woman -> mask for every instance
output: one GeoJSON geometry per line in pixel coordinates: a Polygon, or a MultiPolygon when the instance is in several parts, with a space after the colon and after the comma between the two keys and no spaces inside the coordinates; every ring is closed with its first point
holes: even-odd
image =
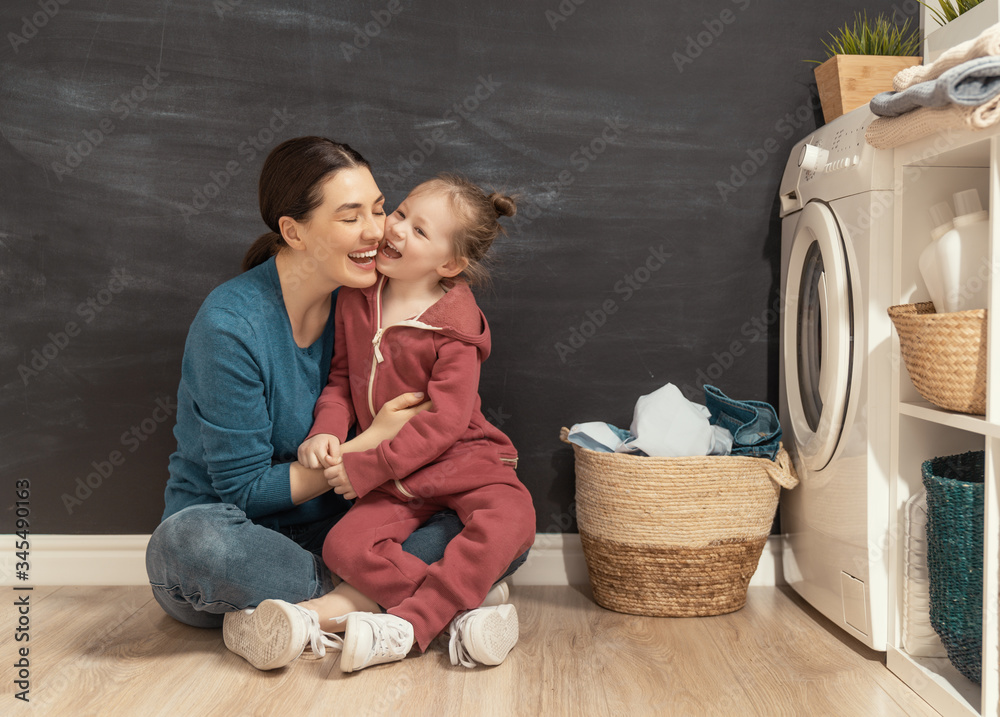
{"type": "MultiPolygon", "coordinates": [[[[315,136],[286,140],[269,154],[258,185],[261,214],[270,231],[255,242],[243,260],[244,273],[213,290],[192,323],[185,347],[175,430],[178,447],[170,459],[164,517],[147,546],[147,570],[156,600],[169,615],[191,626],[221,627],[226,613],[251,608],[272,597],[294,604],[324,597],[321,620],[355,611],[378,611],[377,605],[345,584],[337,584],[320,559],[324,537],[350,505],[330,489],[321,469],[308,469],[294,458],[312,423],[313,404],[326,382],[333,350],[333,308],[338,286],[369,287],[375,280],[375,249],[385,228],[384,199],[364,158],[348,146],[315,136]]],[[[276,668],[296,658],[308,641],[319,655],[324,651],[315,611],[300,609],[293,614],[273,617],[277,643],[302,642],[295,654],[268,655],[252,663],[276,668]]],[[[423,408],[421,394],[404,394],[388,404],[370,428],[342,446],[344,452],[367,450],[394,436],[410,417],[423,408]]],[[[442,558],[446,543],[463,528],[454,513],[437,514],[402,546],[429,564],[442,558]]]]}

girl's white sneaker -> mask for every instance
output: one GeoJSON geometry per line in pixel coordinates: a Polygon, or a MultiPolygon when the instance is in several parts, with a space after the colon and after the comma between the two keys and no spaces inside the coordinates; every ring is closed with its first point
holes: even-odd
{"type": "Polygon", "coordinates": [[[341,672],[348,673],[374,665],[403,660],[413,647],[414,635],[412,624],[403,619],[391,614],[376,614],[364,612],[356,612],[337,619],[346,621],[340,665],[341,672]]]}
{"type": "Polygon", "coordinates": [[[223,631],[224,642],[228,649],[244,658],[259,670],[269,670],[283,667],[298,658],[308,645],[317,657],[324,657],[326,647],[338,647],[335,636],[320,630],[317,612],[280,600],[265,600],[256,608],[227,613],[224,618],[223,631]]]}
{"type": "Polygon", "coordinates": [[[503,580],[492,587],[480,606],[481,607],[489,607],[509,603],[510,588],[508,580],[503,580]]]}
{"type": "Polygon", "coordinates": [[[509,604],[490,607],[483,607],[461,613],[453,619],[449,627],[450,636],[449,649],[451,663],[471,668],[477,665],[497,665],[503,662],[507,655],[517,642],[519,635],[519,625],[515,606],[509,604]]]}

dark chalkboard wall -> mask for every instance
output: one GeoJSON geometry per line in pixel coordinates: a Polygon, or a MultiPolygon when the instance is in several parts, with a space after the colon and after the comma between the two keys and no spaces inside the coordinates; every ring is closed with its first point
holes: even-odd
{"type": "MultiPolygon", "coordinates": [[[[521,452],[520,475],[535,497],[539,531],[574,531],[572,453],[558,441],[559,426],[602,419],[627,427],[636,397],[671,381],[695,396],[707,380],[736,397],[777,400],[777,327],[769,310],[777,295],[779,231],[774,198],[790,146],[817,125],[811,67],[801,60],[820,57],[820,39],[859,8],[892,10],[889,0],[804,4],[792,0],[469,2],[355,2],[18,0],[0,5],[0,189],[0,504],[12,506],[16,479],[31,479],[32,530],[37,533],[148,533],[159,523],[182,347],[188,325],[207,292],[236,273],[246,246],[264,229],[256,208],[256,179],[267,152],[284,138],[315,133],[348,142],[368,157],[391,206],[417,181],[442,170],[460,170],[479,183],[519,192],[522,213],[497,247],[496,285],[480,299],[493,328],[495,351],[485,367],[481,390],[485,413],[514,439],[521,452]]],[[[0,510],[0,533],[13,531],[13,512],[0,510]]]]}

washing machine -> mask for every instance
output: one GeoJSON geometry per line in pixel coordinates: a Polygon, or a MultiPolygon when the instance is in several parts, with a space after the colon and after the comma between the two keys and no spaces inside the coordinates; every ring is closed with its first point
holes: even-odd
{"type": "Polygon", "coordinates": [[[892,152],[867,146],[863,133],[873,117],[866,105],[823,126],[794,146],[780,186],[780,215],[782,219],[781,280],[782,294],[779,414],[786,444],[801,482],[795,489],[783,492],[780,509],[783,578],[803,598],[850,635],[875,650],[885,650],[888,617],[890,392],[891,366],[891,324],[886,312],[891,300],[893,227],[892,152]]]}

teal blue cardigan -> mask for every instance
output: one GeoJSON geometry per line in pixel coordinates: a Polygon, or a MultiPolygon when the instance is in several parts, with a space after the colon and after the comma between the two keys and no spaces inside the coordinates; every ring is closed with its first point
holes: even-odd
{"type": "Polygon", "coordinates": [[[237,505],[255,522],[272,528],[309,522],[344,512],[348,504],[332,491],[296,507],[292,503],[288,469],[312,424],[314,404],[328,377],[334,342],[334,293],[330,316],[322,335],[308,348],[298,348],[293,338],[273,258],[214,289],[204,301],[190,328],[185,346],[177,401],[176,450],[170,457],[163,518],[192,505],[223,502],[237,505]]]}

